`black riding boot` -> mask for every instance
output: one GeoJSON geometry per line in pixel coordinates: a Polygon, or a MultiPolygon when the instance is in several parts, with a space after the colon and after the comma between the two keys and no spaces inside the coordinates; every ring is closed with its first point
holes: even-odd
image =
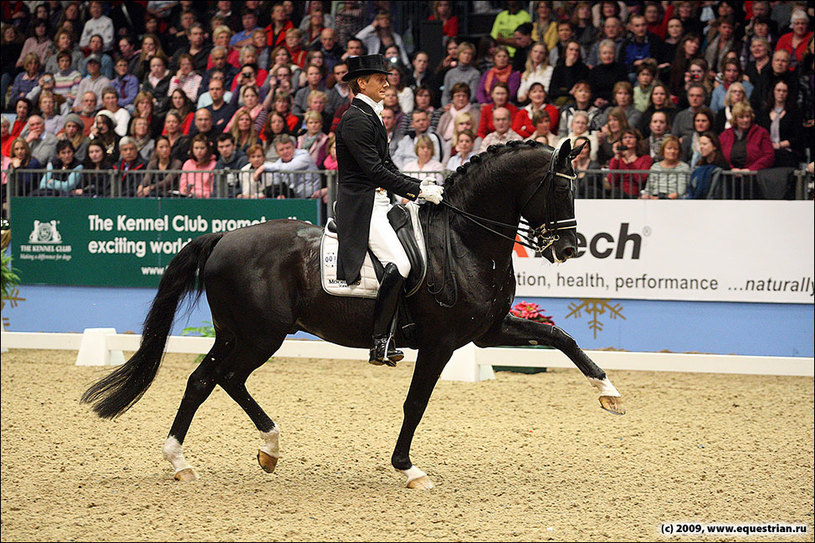
{"type": "Polygon", "coordinates": [[[404,280],[394,263],[388,263],[385,269],[376,300],[375,307],[373,338],[373,347],[370,351],[369,363],[377,365],[386,364],[390,366],[395,366],[397,362],[403,359],[405,353],[392,347],[392,325],[395,315],[404,280]]]}

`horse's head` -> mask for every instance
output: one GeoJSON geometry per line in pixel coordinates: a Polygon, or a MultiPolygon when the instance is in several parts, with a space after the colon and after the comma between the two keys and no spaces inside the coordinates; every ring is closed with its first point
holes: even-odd
{"type": "Polygon", "coordinates": [[[577,249],[576,222],[574,208],[575,182],[576,178],[570,160],[582,150],[582,145],[572,152],[570,140],[566,138],[553,152],[548,167],[543,179],[539,180],[521,210],[522,216],[533,229],[529,236],[530,240],[549,262],[562,262],[576,255],[577,249]]]}

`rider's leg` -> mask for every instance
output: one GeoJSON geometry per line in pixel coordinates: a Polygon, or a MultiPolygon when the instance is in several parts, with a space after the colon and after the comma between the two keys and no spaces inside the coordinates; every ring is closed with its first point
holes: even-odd
{"type": "Polygon", "coordinates": [[[373,341],[369,362],[376,364],[388,363],[393,365],[403,358],[404,354],[393,346],[391,331],[404,281],[410,271],[410,264],[404,250],[388,220],[386,215],[391,206],[385,197],[377,195],[372,215],[369,239],[369,246],[374,254],[385,266],[385,273],[381,282],[375,306],[373,341]]]}

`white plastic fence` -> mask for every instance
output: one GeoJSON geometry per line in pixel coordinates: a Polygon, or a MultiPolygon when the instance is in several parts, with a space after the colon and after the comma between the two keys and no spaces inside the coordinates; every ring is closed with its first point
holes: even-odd
{"type": "MultiPolygon", "coordinates": [[[[605,351],[587,351],[588,355],[604,370],[628,370],[794,376],[815,377],[815,360],[811,357],[783,357],[605,351]]],[[[124,362],[123,351],[136,351],[142,336],[133,334],[117,334],[114,328],[90,328],[81,333],[34,333],[1,331],[0,343],[4,352],[11,348],[78,350],[76,364],[86,366],[118,365],[124,362]]],[[[442,380],[476,382],[494,378],[493,366],[574,368],[573,363],[558,350],[527,348],[477,348],[471,343],[456,351],[441,375],[442,380]]],[[[310,358],[367,361],[368,349],[348,348],[317,340],[287,339],[274,356],[284,358],[310,358]]],[[[200,354],[208,352],[215,338],[183,336],[169,336],[165,352],[200,354]]],[[[408,349],[405,354],[405,361],[416,361],[416,351],[408,349]]]]}

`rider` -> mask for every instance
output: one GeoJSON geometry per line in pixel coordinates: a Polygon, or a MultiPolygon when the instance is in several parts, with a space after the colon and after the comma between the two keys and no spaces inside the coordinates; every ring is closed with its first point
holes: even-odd
{"type": "Polygon", "coordinates": [[[350,108],[345,112],[337,128],[336,149],[338,165],[338,185],[335,210],[339,241],[337,276],[349,284],[359,281],[362,263],[369,247],[385,267],[375,305],[373,341],[369,362],[376,365],[387,364],[393,366],[405,355],[391,345],[392,327],[402,286],[410,271],[408,258],[387,218],[387,213],[391,207],[389,191],[410,200],[421,198],[438,205],[442,200],[443,187],[427,182],[422,182],[401,173],[390,158],[386,133],[380,114],[385,90],[389,85],[387,78],[390,71],[383,56],[378,54],[347,58],[348,73],[343,77],[355,96],[350,108]]]}

